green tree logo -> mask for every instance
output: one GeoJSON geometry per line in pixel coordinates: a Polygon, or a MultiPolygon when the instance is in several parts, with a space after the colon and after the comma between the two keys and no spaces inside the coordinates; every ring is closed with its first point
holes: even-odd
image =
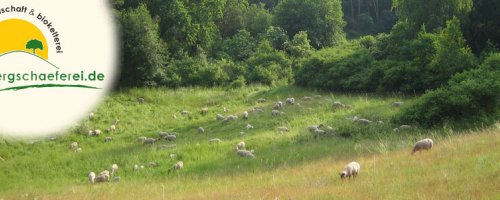
{"type": "Polygon", "coordinates": [[[33,49],[33,54],[35,54],[36,49],[44,50],[42,49],[44,48],[42,42],[38,40],[34,39],[29,41],[28,41],[26,45],[26,49],[33,49]]]}

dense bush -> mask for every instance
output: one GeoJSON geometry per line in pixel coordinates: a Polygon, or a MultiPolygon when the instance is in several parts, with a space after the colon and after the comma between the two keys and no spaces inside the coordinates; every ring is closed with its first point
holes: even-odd
{"type": "Polygon", "coordinates": [[[262,40],[259,45],[256,51],[246,62],[248,65],[249,74],[248,81],[252,83],[260,83],[268,85],[274,84],[278,82],[289,83],[293,80],[293,74],[291,66],[291,62],[285,53],[277,50],[273,49],[270,42],[266,40],[262,40]]]}
{"type": "Polygon", "coordinates": [[[482,122],[492,122],[499,117],[500,111],[500,75],[500,54],[492,54],[480,67],[456,75],[449,81],[447,85],[427,93],[421,97],[412,105],[403,109],[401,113],[394,118],[394,122],[399,124],[403,123],[416,124],[423,126],[430,127],[450,123],[455,125],[459,125],[482,122]]]}

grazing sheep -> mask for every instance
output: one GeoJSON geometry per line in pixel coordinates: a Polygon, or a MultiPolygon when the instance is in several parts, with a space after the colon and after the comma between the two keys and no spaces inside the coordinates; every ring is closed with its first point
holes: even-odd
{"type": "Polygon", "coordinates": [[[221,114],[217,114],[216,116],[216,120],[219,121],[224,121],[225,120],[225,116],[224,118],[221,114]]]}
{"type": "Polygon", "coordinates": [[[240,142],[236,145],[236,150],[241,150],[245,149],[245,142],[242,141],[240,142]]]}
{"type": "Polygon", "coordinates": [[[70,149],[75,150],[78,148],[78,143],[76,142],[72,142],[70,145],[70,149]]]}
{"type": "Polygon", "coordinates": [[[366,119],[357,119],[354,121],[364,125],[367,125],[371,123],[371,121],[366,119]]]}
{"type": "Polygon", "coordinates": [[[88,114],[90,115],[88,116],[89,120],[93,120],[95,118],[95,114],[92,112],[88,114]]]}
{"type": "Polygon", "coordinates": [[[403,104],[403,102],[393,102],[392,105],[394,107],[401,107],[403,104]]]}
{"type": "Polygon", "coordinates": [[[202,127],[200,127],[196,130],[198,130],[198,133],[204,133],[205,131],[206,130],[202,127]]]}
{"type": "Polygon", "coordinates": [[[248,119],[249,113],[246,111],[244,111],[242,115],[243,120],[244,119],[248,119]]]}
{"type": "Polygon", "coordinates": [[[245,128],[248,129],[252,129],[255,127],[250,124],[247,124],[245,128]]]}
{"type": "Polygon", "coordinates": [[[82,152],[82,148],[77,148],[76,151],[78,153],[82,152]]]}
{"type": "Polygon", "coordinates": [[[278,127],[278,132],[279,130],[280,134],[284,134],[282,133],[287,132],[290,130],[286,127],[278,127]]]}
{"type": "Polygon", "coordinates": [[[145,142],[147,138],[143,136],[139,137],[138,136],[137,141],[138,141],[142,143],[144,143],[145,142]]]}
{"type": "Polygon", "coordinates": [[[208,113],[208,109],[209,108],[205,107],[200,110],[200,114],[204,115],[208,113]]]}
{"type": "Polygon", "coordinates": [[[209,142],[210,143],[219,143],[223,141],[218,138],[212,138],[214,139],[210,139],[209,142]]]}
{"type": "Polygon", "coordinates": [[[224,123],[228,123],[229,122],[237,119],[237,116],[233,115],[230,115],[226,117],[223,121],[224,123]]]}
{"type": "Polygon", "coordinates": [[[253,150],[250,151],[246,150],[237,150],[237,155],[239,155],[241,157],[246,157],[255,158],[254,153],[253,155],[253,150]]]}
{"type": "Polygon", "coordinates": [[[261,98],[257,99],[258,104],[259,103],[263,103],[266,102],[266,99],[264,98],[261,98]]]}
{"type": "Polygon", "coordinates": [[[89,130],[88,135],[91,136],[96,136],[96,137],[101,135],[101,130],[97,129],[95,130],[89,130]]]}
{"type": "Polygon", "coordinates": [[[189,111],[185,110],[183,110],[179,113],[182,115],[189,115],[189,111]]]}
{"type": "Polygon", "coordinates": [[[160,138],[162,138],[170,134],[168,132],[160,131],[158,134],[160,138]]]}
{"type": "Polygon", "coordinates": [[[112,125],[106,130],[109,132],[115,132],[116,130],[116,125],[112,125]]]}
{"type": "Polygon", "coordinates": [[[144,144],[154,144],[156,141],[156,139],[154,138],[148,138],[144,140],[144,144]]]}
{"type": "Polygon", "coordinates": [[[409,125],[401,125],[400,127],[396,128],[393,129],[393,131],[397,133],[411,130],[413,128],[409,125]]]}
{"type": "Polygon", "coordinates": [[[94,183],[95,183],[96,174],[94,172],[90,172],[88,175],[88,178],[89,182],[93,184],[94,183]]]}
{"type": "Polygon", "coordinates": [[[176,154],[170,154],[169,157],[171,159],[175,158],[176,156],[176,154]]]}
{"type": "Polygon", "coordinates": [[[113,140],[113,138],[111,137],[106,137],[104,141],[107,142],[109,142],[113,140]]]}
{"type": "Polygon", "coordinates": [[[116,164],[112,164],[111,169],[111,176],[113,176],[116,172],[118,169],[118,165],[116,164]]]}
{"type": "Polygon", "coordinates": [[[350,180],[351,176],[356,179],[356,177],[360,171],[360,164],[356,162],[352,162],[348,164],[340,174],[339,174],[341,179],[343,180],[343,179],[348,177],[350,180]]]}
{"type": "Polygon", "coordinates": [[[95,182],[99,183],[100,182],[108,182],[110,179],[110,174],[108,170],[104,170],[104,171],[99,174],[99,175],[95,177],[95,182]]]}
{"type": "Polygon", "coordinates": [[[138,103],[143,104],[145,101],[146,100],[142,97],[138,97],[140,98],[137,98],[138,103]]]}
{"type": "Polygon", "coordinates": [[[313,98],[309,96],[306,96],[302,97],[302,100],[305,101],[309,101],[313,99],[313,98]]]}
{"type": "Polygon", "coordinates": [[[175,163],[173,167],[172,165],[172,169],[175,170],[181,170],[184,166],[184,162],[180,161],[176,163],[175,163]]]}
{"type": "Polygon", "coordinates": [[[171,134],[173,135],[168,135],[164,137],[165,140],[170,141],[175,141],[177,137],[175,136],[177,135],[175,135],[171,134]]]}
{"type": "Polygon", "coordinates": [[[254,107],[253,110],[253,112],[264,112],[264,110],[263,109],[258,107],[254,107]]]}
{"type": "Polygon", "coordinates": [[[413,146],[412,154],[414,154],[419,151],[424,150],[428,151],[429,150],[433,147],[433,140],[429,138],[428,138],[421,140],[415,143],[414,148],[413,146]]]}
{"type": "Polygon", "coordinates": [[[335,101],[333,104],[334,107],[338,109],[346,107],[345,106],[345,104],[343,104],[339,101],[335,101]]]}
{"type": "Polygon", "coordinates": [[[292,96],[291,98],[287,98],[286,100],[286,104],[288,104],[293,105],[295,102],[295,100],[292,96]]]}
{"type": "Polygon", "coordinates": [[[312,125],[308,127],[308,131],[312,133],[315,133],[317,129],[318,130],[324,125],[321,124],[319,125],[312,125]]]}
{"type": "Polygon", "coordinates": [[[272,116],[275,116],[280,115],[281,112],[278,110],[272,110],[272,116]]]}
{"type": "Polygon", "coordinates": [[[273,108],[274,110],[278,110],[282,108],[283,107],[283,103],[281,101],[277,101],[274,106],[273,108]]]}

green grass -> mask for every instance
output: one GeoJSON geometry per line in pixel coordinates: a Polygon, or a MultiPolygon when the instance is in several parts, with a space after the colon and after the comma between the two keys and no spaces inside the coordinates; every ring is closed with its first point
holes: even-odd
{"type": "Polygon", "coordinates": [[[402,193],[415,187],[422,191],[426,184],[440,184],[439,190],[447,190],[440,197],[455,196],[460,198],[489,197],[476,193],[494,194],[498,187],[486,186],[486,180],[499,180],[499,148],[498,127],[472,137],[475,141],[469,145],[463,138],[467,137],[448,129],[425,130],[417,128],[409,133],[396,134],[391,130],[396,126],[388,120],[400,110],[389,105],[395,101],[404,101],[407,106],[413,99],[398,96],[386,97],[358,94],[333,94],[292,87],[271,88],[262,86],[255,86],[235,90],[192,88],[185,88],[177,90],[163,89],[134,89],[118,92],[107,98],[94,112],[96,116],[92,121],[85,119],[72,129],[53,140],[45,139],[17,140],[9,138],[0,139],[0,156],[6,160],[0,163],[0,198],[18,198],[22,195],[52,199],[75,198],[79,199],[110,198],[129,199],[145,197],[149,199],[198,199],[202,198],[219,199],[275,199],[288,199],[287,193],[299,198],[328,199],[334,195],[340,198],[429,199],[426,194],[402,193]],[[120,166],[118,173],[122,182],[89,186],[86,176],[90,171],[98,172],[110,167],[114,162],[120,166]],[[336,175],[344,165],[353,160],[359,160],[364,169],[356,182],[340,183],[336,175]],[[241,119],[225,124],[215,121],[215,115],[219,113],[225,115],[238,114],[255,106],[265,106],[265,113],[251,113],[248,120],[241,119]],[[413,157],[407,156],[414,142],[425,137],[432,137],[436,142],[436,150],[413,157]],[[138,136],[157,137],[158,131],[176,131],[179,139],[175,142],[162,141],[154,145],[144,145],[137,142],[138,136]],[[330,137],[314,138],[306,131],[308,126],[321,123],[335,128],[336,134],[330,137]],[[282,110],[287,114],[277,117],[271,116],[270,112],[273,102],[294,96],[301,105],[287,106],[282,110]],[[245,141],[248,149],[255,149],[256,159],[238,158],[234,149],[238,141],[245,141]],[[107,129],[116,118],[120,120],[117,133],[105,133],[100,137],[90,137],[85,134],[90,129],[107,129]],[[461,181],[460,172],[465,172],[466,177],[479,176],[471,179],[482,185],[465,184],[473,189],[462,191],[464,185],[456,185],[461,181]],[[363,126],[346,119],[354,116],[385,122],[363,126]],[[169,174],[167,169],[180,159],[186,165],[182,171],[169,174]],[[132,170],[135,164],[144,164],[155,161],[161,166],[138,171],[132,170]],[[337,99],[353,108],[337,110],[331,106],[337,99]],[[434,176],[424,163],[431,165],[437,161],[440,175],[434,176]],[[69,144],[75,140],[84,151],[77,153],[69,149],[69,144]],[[357,184],[369,192],[358,194],[347,185],[357,184]],[[275,129],[280,126],[287,126],[291,131],[282,135],[275,129]],[[311,101],[300,101],[302,96],[323,95],[311,101]],[[224,141],[219,144],[208,144],[210,138],[219,138],[224,141]],[[208,115],[200,115],[199,110],[205,106],[209,108],[208,115]],[[267,98],[267,103],[257,104],[256,100],[262,97],[267,98]],[[196,131],[200,125],[207,131],[203,135],[196,131]],[[161,149],[164,144],[170,145],[175,144],[177,148],[161,149]],[[180,114],[181,109],[190,111],[190,115],[186,116],[180,114]],[[113,136],[113,141],[104,143],[105,136],[113,136]],[[244,129],[247,122],[256,128],[249,130],[244,129]],[[484,144],[492,145],[497,151],[480,146],[484,144]],[[138,96],[146,99],[144,104],[137,103],[138,96]],[[464,146],[453,144],[454,140],[463,142],[464,146]],[[223,113],[223,107],[230,109],[229,113],[223,113]],[[169,154],[177,154],[176,158],[170,158],[169,154]],[[377,166],[369,169],[376,160],[377,166]],[[390,184],[389,188],[380,186],[390,184]]]}

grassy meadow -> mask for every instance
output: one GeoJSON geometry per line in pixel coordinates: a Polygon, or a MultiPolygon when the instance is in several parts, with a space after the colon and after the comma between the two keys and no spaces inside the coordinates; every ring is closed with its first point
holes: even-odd
{"type": "Polygon", "coordinates": [[[446,127],[431,130],[415,128],[409,132],[395,134],[390,119],[400,108],[392,107],[391,102],[404,101],[403,107],[412,103],[412,97],[327,93],[293,87],[275,87],[253,86],[235,90],[195,88],[172,89],[134,89],[116,92],[107,98],[94,111],[96,117],[92,120],[84,119],[64,134],[48,138],[26,139],[0,138],[0,156],[5,160],[0,162],[0,199],[333,199],[500,199],[500,125],[465,131],[457,131],[446,127]],[[120,167],[117,174],[122,179],[118,182],[90,185],[87,180],[87,175],[90,171],[99,172],[110,167],[114,162],[120,167]],[[178,132],[175,143],[162,140],[153,145],[146,145],[136,141],[139,136],[157,137],[159,131],[178,132]],[[349,181],[341,181],[338,174],[350,161],[358,161],[361,165],[361,171],[357,179],[349,181]],[[431,151],[409,155],[414,142],[426,137],[433,138],[435,145],[431,151]],[[334,128],[336,134],[315,138],[307,130],[308,126],[320,123],[334,128]],[[284,101],[288,97],[294,97],[300,105],[287,105],[281,110],[286,113],[281,116],[271,116],[271,108],[276,100],[284,101]],[[237,157],[234,146],[241,141],[245,141],[247,149],[253,149],[256,159],[237,157]],[[228,115],[235,114],[240,118],[226,124],[215,120],[216,114],[228,115]],[[241,112],[260,106],[266,111],[262,113],[251,112],[248,121],[241,118],[241,112]],[[355,123],[348,119],[355,116],[375,121],[367,126],[355,123]],[[184,169],[168,174],[169,168],[178,161],[184,161],[184,169]],[[88,129],[101,129],[104,133],[99,137],[87,136],[88,129]],[[335,100],[353,107],[349,109],[335,109],[332,105],[335,100]],[[104,132],[116,119],[120,120],[115,133],[104,132]],[[83,152],[75,152],[68,147],[75,140],[83,152]],[[291,130],[281,135],[276,129],[282,125],[291,130]],[[214,145],[207,141],[217,137],[223,141],[214,145]],[[133,171],[134,164],[147,166],[141,170],[133,171]],[[302,96],[316,96],[310,101],[301,101],[302,96]],[[204,106],[210,110],[204,116],[199,112],[204,106]],[[267,98],[266,103],[257,103],[257,98],[267,98]],[[137,102],[138,96],[145,99],[144,105],[137,102]],[[112,142],[105,142],[104,137],[113,136],[112,142]],[[150,162],[158,163],[158,167],[147,167],[150,162]],[[188,110],[190,115],[180,115],[181,110],[188,110]],[[205,128],[205,133],[197,133],[200,126],[205,128]],[[245,129],[246,124],[254,125],[254,129],[245,129]],[[222,112],[224,107],[228,109],[227,113],[222,112]]]}

